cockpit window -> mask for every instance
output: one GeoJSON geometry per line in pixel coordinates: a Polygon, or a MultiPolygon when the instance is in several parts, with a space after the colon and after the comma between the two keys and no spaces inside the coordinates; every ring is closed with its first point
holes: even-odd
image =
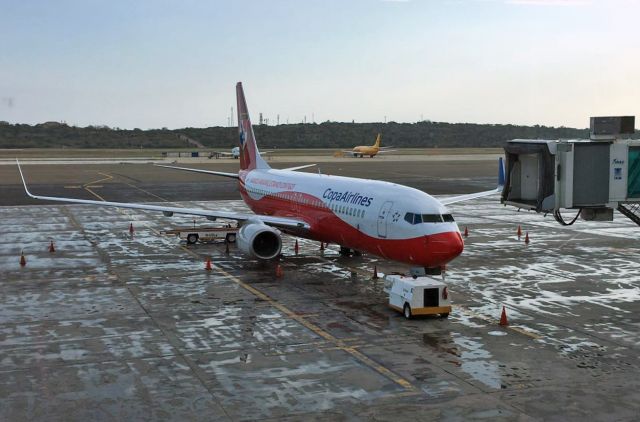
{"type": "Polygon", "coordinates": [[[438,223],[442,222],[442,220],[441,215],[437,214],[425,214],[423,215],[422,216],[422,222],[429,223],[438,223]]]}
{"type": "Polygon", "coordinates": [[[409,224],[431,223],[454,222],[454,217],[450,214],[442,214],[444,215],[436,214],[426,214],[406,213],[404,218],[409,224]]]}
{"type": "Polygon", "coordinates": [[[447,222],[454,222],[454,219],[452,215],[450,214],[443,214],[442,216],[444,221],[447,222]]]}

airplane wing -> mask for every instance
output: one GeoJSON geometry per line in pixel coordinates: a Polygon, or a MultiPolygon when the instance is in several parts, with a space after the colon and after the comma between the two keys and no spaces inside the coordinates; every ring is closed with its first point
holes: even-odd
{"type": "Polygon", "coordinates": [[[226,177],[238,179],[239,175],[236,173],[221,172],[217,171],[212,171],[200,169],[185,168],[176,166],[172,166],[164,165],[154,164],[155,166],[167,168],[180,170],[193,172],[200,173],[209,174],[226,177]]]}
{"type": "Polygon", "coordinates": [[[181,214],[202,216],[212,218],[217,218],[241,221],[256,220],[268,225],[283,228],[309,230],[309,224],[301,220],[283,217],[266,216],[244,213],[237,213],[202,209],[173,207],[142,204],[89,200],[70,198],[42,196],[32,194],[28,189],[18,160],[16,160],[25,191],[28,196],[35,199],[50,201],[113,207],[145,210],[162,212],[166,215],[181,214]]]}
{"type": "Polygon", "coordinates": [[[505,182],[505,173],[504,164],[501,156],[498,163],[499,168],[498,171],[498,187],[492,190],[457,196],[442,199],[438,200],[444,205],[448,205],[479,198],[502,192],[503,187],[505,182]]]}
{"type": "Polygon", "coordinates": [[[470,194],[457,196],[448,198],[440,199],[439,200],[443,205],[447,205],[456,203],[470,200],[498,193],[502,191],[502,187],[498,187],[498,188],[488,191],[481,192],[470,194]]]}

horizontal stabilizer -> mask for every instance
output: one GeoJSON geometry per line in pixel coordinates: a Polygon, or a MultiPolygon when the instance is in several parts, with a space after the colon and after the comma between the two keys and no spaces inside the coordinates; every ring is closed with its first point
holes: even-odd
{"type": "Polygon", "coordinates": [[[307,164],[309,165],[304,165],[282,169],[282,170],[293,171],[300,170],[306,168],[312,167],[316,165],[317,164],[307,164]]]}
{"type": "Polygon", "coordinates": [[[221,172],[217,171],[212,171],[200,169],[195,169],[164,165],[155,164],[155,166],[173,169],[192,172],[208,174],[238,179],[239,175],[236,173],[221,172]]]}

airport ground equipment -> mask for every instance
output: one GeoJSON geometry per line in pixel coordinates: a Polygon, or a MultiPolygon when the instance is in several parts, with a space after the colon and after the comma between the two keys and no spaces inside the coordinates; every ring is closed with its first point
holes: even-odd
{"type": "Polygon", "coordinates": [[[503,204],[547,214],[552,213],[559,224],[572,225],[579,216],[586,221],[613,221],[614,208],[640,226],[640,140],[631,138],[634,132],[635,116],[617,117],[591,117],[590,139],[576,140],[530,140],[516,139],[509,141],[505,147],[506,163],[506,179],[501,198],[503,204]],[[562,209],[578,210],[571,221],[565,221],[561,213],[562,209]]]}
{"type": "Polygon", "coordinates": [[[452,308],[450,298],[446,284],[434,278],[426,276],[417,277],[392,274],[384,276],[384,290],[389,296],[389,307],[400,312],[408,319],[416,315],[440,315],[445,318],[449,316],[452,308]]]}
{"type": "Polygon", "coordinates": [[[181,227],[165,231],[162,233],[169,235],[174,235],[187,242],[187,244],[194,244],[198,242],[204,242],[225,241],[229,243],[235,243],[237,236],[238,228],[229,226],[207,227],[197,227],[181,227]]]}

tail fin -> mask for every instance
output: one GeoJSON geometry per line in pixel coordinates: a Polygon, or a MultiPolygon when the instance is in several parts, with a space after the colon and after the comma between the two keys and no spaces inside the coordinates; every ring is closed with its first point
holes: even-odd
{"type": "Polygon", "coordinates": [[[381,133],[378,133],[376,139],[374,146],[374,147],[378,147],[378,148],[380,147],[381,137],[381,133]]]}
{"type": "Polygon", "coordinates": [[[238,82],[236,86],[238,121],[240,157],[240,170],[265,169],[271,168],[261,157],[257,146],[243,90],[242,83],[238,82]]]}

